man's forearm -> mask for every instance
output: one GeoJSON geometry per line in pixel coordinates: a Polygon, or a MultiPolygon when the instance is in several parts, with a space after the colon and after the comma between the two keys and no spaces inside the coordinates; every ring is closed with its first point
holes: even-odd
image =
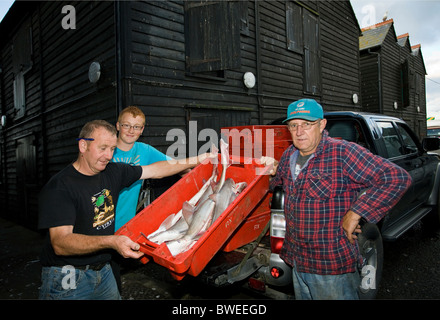
{"type": "Polygon", "coordinates": [[[213,156],[209,154],[204,154],[197,157],[193,157],[185,159],[160,161],[146,166],[142,166],[142,174],[140,179],[159,179],[177,174],[189,169],[193,168],[205,160],[209,158],[213,158],[213,156]]]}
{"type": "Polygon", "coordinates": [[[55,252],[58,255],[66,256],[75,255],[83,255],[93,253],[104,249],[115,248],[114,241],[114,236],[91,236],[80,234],[73,233],[58,235],[51,233],[51,242],[55,252]]]}

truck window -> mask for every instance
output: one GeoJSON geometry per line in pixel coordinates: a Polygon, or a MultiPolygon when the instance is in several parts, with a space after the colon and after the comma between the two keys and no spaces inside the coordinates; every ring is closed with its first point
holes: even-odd
{"type": "Polygon", "coordinates": [[[351,120],[338,120],[326,119],[328,120],[326,128],[330,136],[337,139],[343,139],[352,142],[354,142],[366,148],[370,147],[367,145],[365,137],[360,125],[357,121],[351,120]]]}
{"type": "Polygon", "coordinates": [[[411,136],[407,129],[403,126],[399,124],[397,124],[398,130],[402,138],[403,142],[403,146],[405,154],[417,153],[418,149],[417,145],[416,143],[411,136]]]}
{"type": "Polygon", "coordinates": [[[396,129],[391,122],[383,121],[378,121],[377,124],[380,130],[385,144],[386,150],[388,155],[387,158],[391,158],[400,156],[405,154],[403,146],[399,137],[399,135],[396,129]]]}
{"type": "Polygon", "coordinates": [[[382,135],[388,154],[388,158],[398,157],[398,156],[410,154],[419,152],[418,151],[417,143],[414,140],[407,128],[404,125],[397,123],[395,127],[392,122],[384,121],[378,121],[377,123],[381,131],[382,135]]]}

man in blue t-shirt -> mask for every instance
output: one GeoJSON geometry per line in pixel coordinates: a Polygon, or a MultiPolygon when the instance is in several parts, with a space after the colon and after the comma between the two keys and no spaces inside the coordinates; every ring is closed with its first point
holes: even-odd
{"type": "MultiPolygon", "coordinates": [[[[117,143],[117,148],[115,149],[112,161],[127,163],[131,165],[149,165],[156,162],[171,159],[150,145],[137,141],[143,132],[145,125],[145,115],[140,109],[134,106],[129,106],[120,113],[116,127],[119,133],[117,143]]],[[[139,196],[143,181],[138,179],[132,186],[123,189],[120,193],[116,209],[115,224],[115,231],[116,231],[135,216],[139,196]]]]}

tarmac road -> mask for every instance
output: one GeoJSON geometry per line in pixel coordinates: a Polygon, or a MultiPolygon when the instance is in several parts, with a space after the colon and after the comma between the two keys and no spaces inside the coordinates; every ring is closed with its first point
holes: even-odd
{"type": "MultiPolygon", "coordinates": [[[[377,298],[382,299],[440,299],[440,243],[440,231],[438,227],[433,228],[427,223],[419,223],[398,240],[392,243],[384,243],[384,253],[385,257],[383,275],[377,298]]],[[[38,257],[44,237],[38,233],[27,229],[12,222],[0,218],[0,299],[38,299],[38,288],[40,284],[40,276],[41,268],[38,257]]],[[[122,297],[126,300],[148,299],[153,300],[176,299],[182,300],[189,299],[254,299],[257,297],[244,292],[239,286],[223,290],[204,287],[189,276],[178,282],[171,278],[167,270],[151,262],[146,265],[141,264],[137,261],[126,262],[122,271],[122,297]]]]}
{"type": "Polygon", "coordinates": [[[440,230],[436,223],[432,224],[429,220],[422,220],[395,242],[384,242],[384,265],[382,281],[378,292],[377,299],[440,299],[440,230]]]}

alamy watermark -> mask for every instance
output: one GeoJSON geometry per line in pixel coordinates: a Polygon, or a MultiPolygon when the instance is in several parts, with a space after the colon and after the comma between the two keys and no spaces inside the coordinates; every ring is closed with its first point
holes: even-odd
{"type": "Polygon", "coordinates": [[[75,267],[71,265],[66,265],[65,267],[64,265],[61,272],[67,275],[63,277],[61,285],[64,290],[74,289],[78,288],[76,286],[75,271],[75,267]]]}
{"type": "Polygon", "coordinates": [[[62,9],[61,13],[66,15],[62,18],[61,24],[62,28],[66,30],[71,29],[76,29],[76,10],[74,6],[70,5],[66,5],[62,7],[62,9]]]}
{"type": "Polygon", "coordinates": [[[372,289],[376,289],[376,268],[370,265],[366,265],[362,268],[361,273],[361,278],[362,278],[361,282],[360,287],[365,290],[372,289]]]}
{"type": "MultiPolygon", "coordinates": [[[[62,28],[66,30],[71,29],[76,29],[76,8],[72,5],[63,5],[61,12],[64,16],[62,17],[61,24],[62,28]]],[[[362,15],[360,22],[360,26],[373,26],[376,22],[376,10],[375,5],[369,4],[363,6],[361,11],[362,15]]]]}
{"type": "Polygon", "coordinates": [[[376,24],[376,10],[374,5],[368,4],[370,5],[366,5],[362,6],[362,11],[361,9],[362,15],[360,26],[371,26],[376,24]]]}
{"type": "MultiPolygon", "coordinates": [[[[360,286],[362,290],[376,289],[376,268],[370,265],[365,265],[361,271],[361,278],[362,278],[360,286]]],[[[75,266],[70,265],[63,266],[61,273],[66,274],[63,278],[61,284],[64,290],[77,289],[75,275],[75,266]]]]}
{"type": "Polygon", "coordinates": [[[216,130],[209,128],[202,129],[197,134],[197,121],[189,121],[188,137],[184,130],[175,128],[168,131],[166,137],[166,141],[173,142],[168,148],[166,152],[167,156],[173,159],[184,159],[192,157],[208,152],[213,152],[213,145],[217,150],[219,147],[219,139],[222,138],[228,145],[230,158],[232,163],[252,164],[255,159],[261,159],[262,156],[274,158],[275,142],[275,129],[271,128],[253,128],[251,129],[247,127],[227,129],[228,128],[221,129],[220,138],[216,130]],[[199,143],[204,143],[199,147],[199,143]]]}

